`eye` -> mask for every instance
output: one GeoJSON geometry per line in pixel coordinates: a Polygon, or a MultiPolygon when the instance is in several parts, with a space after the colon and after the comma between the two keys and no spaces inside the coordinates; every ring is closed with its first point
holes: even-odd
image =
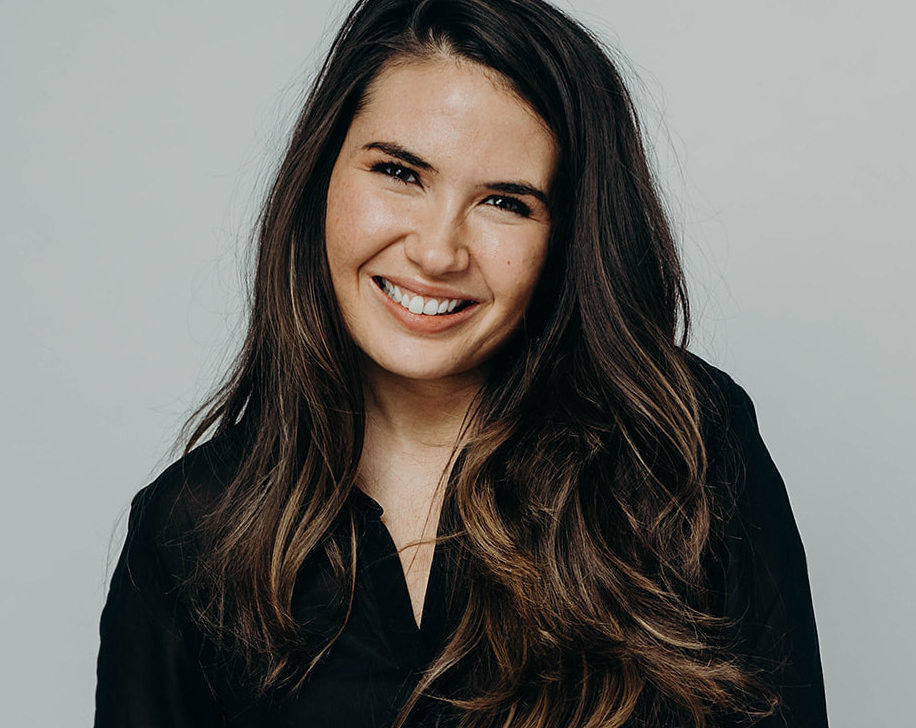
{"type": "Polygon", "coordinates": [[[377,172],[406,184],[413,184],[419,182],[413,170],[395,162],[389,161],[385,161],[374,164],[371,168],[372,172],[377,172]]]}
{"type": "MultiPolygon", "coordinates": [[[[397,162],[386,160],[376,163],[371,167],[371,171],[382,174],[405,184],[419,184],[419,180],[413,170],[397,162]]],[[[495,195],[488,198],[485,203],[497,208],[502,209],[522,217],[529,217],[531,213],[530,207],[517,198],[503,195],[495,195]]]]}
{"type": "Polygon", "coordinates": [[[491,204],[499,209],[503,209],[523,217],[528,217],[531,213],[530,207],[518,199],[513,197],[505,196],[492,196],[487,199],[486,204],[491,204]]]}

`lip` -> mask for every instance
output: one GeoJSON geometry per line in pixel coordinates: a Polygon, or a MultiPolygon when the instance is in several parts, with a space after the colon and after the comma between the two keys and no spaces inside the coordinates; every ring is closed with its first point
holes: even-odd
{"type": "Polygon", "coordinates": [[[371,278],[381,277],[402,289],[406,289],[425,298],[430,297],[440,300],[445,299],[458,299],[462,301],[469,300],[476,303],[480,302],[472,296],[453,289],[437,286],[431,286],[411,279],[395,277],[379,274],[373,274],[371,278]]]}
{"type": "MultiPolygon", "coordinates": [[[[428,315],[412,313],[389,297],[375,282],[371,276],[367,282],[382,304],[402,326],[413,332],[423,334],[438,334],[459,325],[475,314],[480,304],[476,302],[457,312],[446,315],[428,315]]],[[[459,298],[459,296],[448,296],[452,298],[459,298]]],[[[386,276],[386,280],[393,281],[386,276]]]]}

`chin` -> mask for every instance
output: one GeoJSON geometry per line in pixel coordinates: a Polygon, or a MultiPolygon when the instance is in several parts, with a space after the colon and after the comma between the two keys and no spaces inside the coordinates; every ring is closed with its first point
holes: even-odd
{"type": "Polygon", "coordinates": [[[373,365],[391,375],[411,380],[422,381],[435,381],[454,377],[470,375],[472,368],[465,366],[457,366],[453,363],[444,363],[438,365],[427,362],[421,365],[410,361],[377,359],[370,356],[373,365]]]}
{"type": "Polygon", "coordinates": [[[435,381],[468,374],[466,370],[457,370],[450,368],[434,368],[426,367],[422,368],[406,367],[393,367],[384,367],[390,374],[407,379],[419,381],[435,381]]]}

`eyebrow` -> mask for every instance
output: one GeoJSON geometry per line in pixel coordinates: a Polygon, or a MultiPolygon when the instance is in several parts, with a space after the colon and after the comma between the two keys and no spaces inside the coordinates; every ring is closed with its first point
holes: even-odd
{"type": "MultiPolygon", "coordinates": [[[[373,141],[364,145],[363,149],[367,150],[376,149],[399,159],[420,169],[438,174],[438,170],[430,163],[396,143],[380,141],[373,141]]],[[[509,194],[533,196],[547,206],[548,202],[546,194],[541,190],[527,183],[516,181],[510,181],[484,183],[481,187],[509,194]]]]}

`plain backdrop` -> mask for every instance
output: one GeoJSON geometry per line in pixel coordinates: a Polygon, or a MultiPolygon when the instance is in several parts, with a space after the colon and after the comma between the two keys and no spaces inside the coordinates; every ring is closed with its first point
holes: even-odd
{"type": "MultiPolygon", "coordinates": [[[[48,2],[0,4],[0,46],[3,112],[0,118],[2,377],[0,445],[4,471],[0,525],[3,724],[13,726],[88,725],[92,717],[99,616],[132,496],[166,465],[178,425],[226,366],[243,330],[250,225],[304,92],[347,6],[339,2],[48,2]]],[[[683,252],[696,316],[692,349],[730,373],[752,395],[765,441],[785,480],[807,552],[832,724],[836,728],[908,726],[914,672],[913,455],[916,356],[914,316],[914,82],[913,5],[898,2],[636,2],[569,1],[558,3],[621,51],[683,252]]]]}

